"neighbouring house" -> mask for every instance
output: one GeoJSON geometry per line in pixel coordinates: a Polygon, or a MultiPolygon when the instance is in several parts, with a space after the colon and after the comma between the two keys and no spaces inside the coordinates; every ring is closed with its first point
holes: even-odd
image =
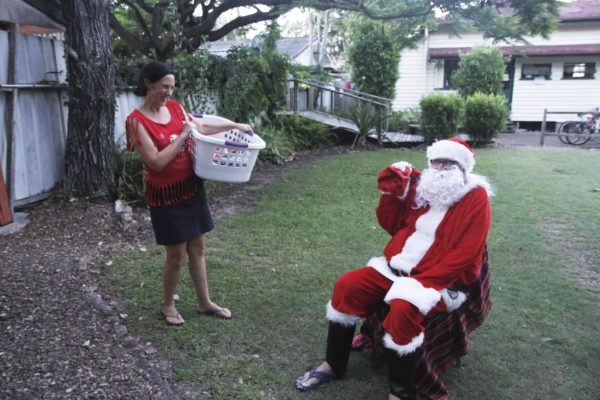
{"type": "MultiPolygon", "coordinates": [[[[310,65],[320,65],[324,68],[333,69],[337,67],[333,59],[326,53],[321,60],[317,60],[319,54],[314,51],[317,47],[315,38],[312,52],[309,46],[309,36],[301,37],[283,38],[277,39],[276,46],[277,50],[282,54],[288,55],[290,59],[293,63],[307,66],[310,65]]],[[[201,47],[212,53],[222,57],[226,56],[229,49],[235,46],[256,47],[260,44],[256,40],[250,39],[242,40],[223,40],[207,43],[201,47]]]]}
{"type": "MultiPolygon", "coordinates": [[[[393,110],[400,110],[418,106],[421,98],[435,92],[447,94],[454,93],[450,78],[458,66],[459,55],[469,51],[474,45],[487,44],[498,46],[503,54],[510,57],[505,76],[504,87],[511,109],[511,119],[516,125],[534,122],[538,125],[543,119],[545,109],[552,111],[583,111],[600,106],[600,76],[597,72],[600,61],[600,0],[581,0],[569,3],[561,9],[558,27],[548,39],[537,37],[526,38],[529,43],[494,43],[489,39],[485,39],[481,33],[466,33],[457,38],[444,28],[426,34],[419,46],[402,52],[399,68],[400,77],[396,85],[396,96],[393,102],[393,110]]],[[[558,122],[575,118],[575,114],[548,114],[547,121],[558,122]]]]}

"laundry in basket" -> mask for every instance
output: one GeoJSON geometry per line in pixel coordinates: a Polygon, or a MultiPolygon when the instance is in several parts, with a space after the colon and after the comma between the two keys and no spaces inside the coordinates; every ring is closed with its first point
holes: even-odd
{"type": "MultiPolygon", "coordinates": [[[[194,144],[192,152],[194,173],[198,176],[208,180],[226,182],[245,182],[249,180],[260,149],[265,148],[265,142],[256,134],[252,132],[243,132],[237,129],[231,129],[212,135],[203,135],[193,129],[192,134],[194,144]]],[[[203,115],[201,118],[206,122],[232,122],[224,118],[212,115],[203,115]]]]}

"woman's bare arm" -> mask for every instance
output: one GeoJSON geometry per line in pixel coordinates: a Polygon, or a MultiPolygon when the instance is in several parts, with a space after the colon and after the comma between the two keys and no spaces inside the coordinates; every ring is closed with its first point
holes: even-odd
{"type": "Polygon", "coordinates": [[[176,137],[167,147],[160,151],[156,148],[149,135],[141,123],[138,123],[136,132],[137,138],[131,138],[131,143],[135,143],[135,148],[139,155],[142,162],[154,171],[161,171],[166,165],[172,161],[184,145],[186,140],[189,136],[192,126],[188,123],[185,124],[181,134],[176,137]]]}

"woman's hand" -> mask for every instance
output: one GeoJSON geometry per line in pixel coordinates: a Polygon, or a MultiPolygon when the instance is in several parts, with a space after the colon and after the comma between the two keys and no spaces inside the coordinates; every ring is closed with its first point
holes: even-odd
{"type": "Polygon", "coordinates": [[[191,133],[194,128],[195,130],[195,125],[190,121],[186,121],[184,124],[180,135],[183,135],[187,137],[191,136],[191,133]]]}
{"type": "Polygon", "coordinates": [[[243,132],[252,132],[253,130],[251,126],[247,124],[244,124],[238,123],[236,127],[236,129],[237,129],[243,132]]]}

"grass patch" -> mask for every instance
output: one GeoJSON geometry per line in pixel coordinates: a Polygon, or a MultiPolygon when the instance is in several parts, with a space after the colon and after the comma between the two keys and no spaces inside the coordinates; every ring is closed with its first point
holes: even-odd
{"type": "MultiPolygon", "coordinates": [[[[379,197],[376,187],[376,175],[383,167],[403,158],[422,169],[425,160],[423,151],[384,150],[375,152],[360,152],[327,158],[303,170],[286,172],[280,182],[263,191],[257,210],[221,219],[207,241],[207,261],[212,299],[232,309],[236,318],[227,321],[195,316],[195,297],[188,274],[184,273],[177,291],[182,300],[177,307],[186,320],[184,328],[169,328],[160,319],[162,248],[156,246],[146,253],[122,253],[109,269],[107,285],[124,297],[131,331],[156,345],[174,361],[176,378],[219,399],[320,399],[343,398],[376,399],[387,398],[387,368],[372,364],[363,354],[352,354],[347,381],[329,385],[319,392],[298,394],[293,387],[294,377],[323,359],[327,324],[323,314],[335,281],[343,272],[362,266],[370,257],[381,255],[388,236],[378,227],[374,211],[379,197]]],[[[600,324],[597,293],[586,289],[577,278],[584,268],[598,271],[598,264],[581,262],[580,256],[593,255],[598,242],[600,193],[591,190],[599,185],[594,166],[600,165],[599,153],[576,150],[532,149],[482,149],[477,151],[478,172],[489,177],[498,193],[492,200],[493,222],[489,238],[493,309],[486,323],[472,335],[472,352],[463,360],[464,368],[452,368],[444,378],[453,399],[595,399],[600,388],[596,374],[600,367],[600,346],[596,343],[600,324]]]]}

